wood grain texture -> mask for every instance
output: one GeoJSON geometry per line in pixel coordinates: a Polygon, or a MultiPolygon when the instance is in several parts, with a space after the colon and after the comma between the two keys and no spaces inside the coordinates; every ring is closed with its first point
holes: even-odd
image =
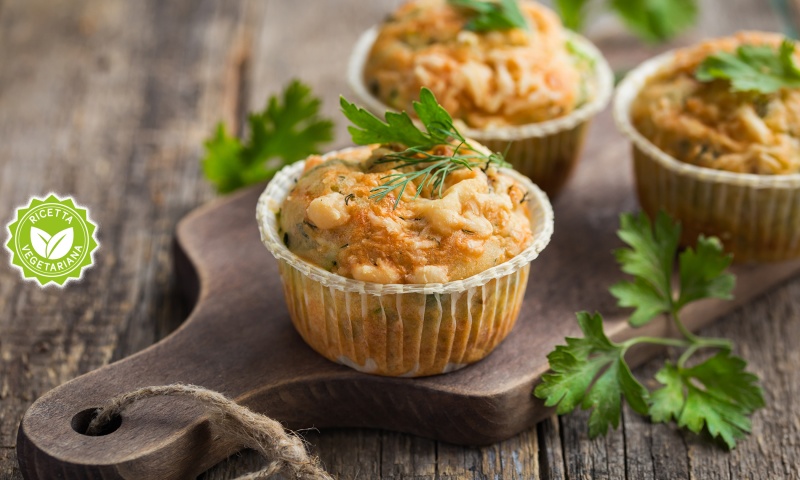
{"type": "MultiPolygon", "coordinates": [[[[64,292],[23,284],[5,262],[0,267],[0,478],[21,479],[14,452],[16,427],[23,412],[37,396],[68,379],[146,347],[176,328],[188,311],[176,296],[169,248],[175,224],[182,215],[212,196],[197,172],[202,140],[219,118],[241,128],[243,112],[259,106],[289,78],[299,75],[324,95],[326,113],[335,114],[335,97],[345,90],[343,60],[359,32],[377,21],[398,2],[309,1],[307,8],[292,8],[289,2],[112,2],[78,1],[67,4],[37,0],[1,0],[0,7],[0,205],[8,218],[13,207],[50,190],[72,194],[89,207],[101,226],[98,262],[81,283],[72,285],[64,292]]],[[[624,473],[632,478],[798,478],[798,395],[800,358],[793,339],[800,338],[800,284],[796,280],[717,322],[712,332],[733,338],[764,380],[770,406],[754,416],[754,434],[730,455],[665,425],[651,425],[626,411],[621,432],[624,473]]],[[[551,418],[511,440],[483,448],[463,448],[401,434],[369,430],[328,430],[304,433],[330,470],[350,478],[510,478],[513,471],[522,478],[598,478],[618,470],[618,439],[588,441],[581,417],[551,418]]],[[[779,21],[760,0],[706,0],[701,25],[679,43],[745,28],[780,29],[779,21]]],[[[613,22],[604,19],[590,28],[617,68],[626,68],[664,48],[643,48],[613,22]]],[[[262,463],[252,454],[237,455],[206,474],[205,478],[226,479],[262,463]]],[[[572,187],[562,195],[591,186],[585,175],[591,157],[587,154],[572,187]]],[[[630,160],[626,149],[606,153],[625,165],[630,160]]],[[[591,149],[605,139],[596,128],[588,144],[591,149]]],[[[337,146],[344,144],[343,123],[339,121],[337,146]]],[[[634,209],[636,204],[629,198],[621,208],[634,209]]],[[[653,372],[655,363],[636,373],[653,372]]]]}
{"type": "Polygon", "coordinates": [[[78,1],[69,3],[20,0],[0,4],[0,122],[0,204],[4,223],[11,218],[14,207],[51,190],[71,194],[90,209],[99,226],[100,245],[95,264],[81,282],[60,290],[22,282],[3,256],[0,274],[0,478],[20,478],[13,447],[21,414],[35,398],[69,379],[144,348],[174,329],[188,313],[173,288],[171,247],[176,222],[190,210],[213,196],[200,176],[198,162],[202,139],[221,115],[237,85],[226,85],[230,51],[243,20],[241,5],[218,2],[110,2],[78,1]]]}

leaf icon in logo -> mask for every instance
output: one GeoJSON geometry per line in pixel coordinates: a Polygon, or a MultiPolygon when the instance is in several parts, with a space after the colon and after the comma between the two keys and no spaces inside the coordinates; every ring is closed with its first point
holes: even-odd
{"type": "Polygon", "coordinates": [[[51,260],[56,260],[65,256],[72,247],[74,240],[74,235],[73,228],[70,227],[55,234],[47,243],[46,254],[47,252],[47,258],[51,260]]]}
{"type": "Polygon", "coordinates": [[[56,260],[65,256],[71,250],[74,240],[74,232],[72,227],[63,230],[51,236],[46,232],[35,227],[31,227],[31,242],[36,253],[45,258],[51,260],[56,260]]]}
{"type": "Polygon", "coordinates": [[[47,258],[46,252],[47,248],[47,242],[51,239],[51,235],[44,231],[40,229],[35,227],[31,227],[30,234],[32,246],[34,250],[38,255],[42,257],[47,258]]]}

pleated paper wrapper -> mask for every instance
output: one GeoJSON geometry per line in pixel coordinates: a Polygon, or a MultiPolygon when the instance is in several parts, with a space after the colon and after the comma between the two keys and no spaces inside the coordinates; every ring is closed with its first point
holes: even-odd
{"type": "Polygon", "coordinates": [[[778,261],[800,257],[800,174],[784,175],[764,175],[735,173],[696,166],[678,160],[658,148],[635,129],[630,118],[631,105],[641,89],[653,75],[669,67],[674,60],[674,52],[668,52],[645,62],[627,75],[618,87],[614,107],[614,116],[619,129],[632,141],[634,170],[638,197],[643,210],[653,217],[660,209],[682,223],[682,244],[695,245],[699,234],[719,237],[727,251],[733,253],[735,263],[778,261]]]}
{"type": "MultiPolygon", "coordinates": [[[[511,170],[503,170],[528,190],[529,209],[533,232],[533,243],[511,260],[469,278],[440,284],[380,284],[358,281],[333,274],[298,257],[283,244],[279,234],[276,213],[303,170],[303,161],[282,169],[269,184],[259,200],[256,214],[263,243],[278,261],[287,305],[294,326],[306,342],[316,351],[330,360],[366,373],[389,376],[417,377],[450,372],[480,360],[490,353],[511,331],[520,312],[532,262],[549,242],[553,229],[553,211],[546,195],[525,177],[511,170]]],[[[332,152],[324,158],[334,158],[338,152],[332,152]]]]}

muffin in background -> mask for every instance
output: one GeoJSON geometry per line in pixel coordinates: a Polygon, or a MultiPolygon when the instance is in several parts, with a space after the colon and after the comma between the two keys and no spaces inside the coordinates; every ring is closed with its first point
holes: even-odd
{"type": "Polygon", "coordinates": [[[422,86],[430,88],[456,121],[464,134],[481,142],[492,150],[502,152],[515,169],[528,176],[551,196],[555,196],[567,181],[579,157],[589,120],[606,105],[613,87],[613,76],[601,54],[585,39],[564,29],[555,13],[534,2],[520,1],[519,6],[527,27],[475,32],[468,28],[472,12],[446,0],[419,0],[406,3],[390,16],[384,24],[368,31],[362,36],[352,54],[349,74],[351,86],[367,107],[378,114],[388,109],[407,110],[422,86]]]}
{"type": "Polygon", "coordinates": [[[707,78],[701,68],[708,57],[724,52],[737,56],[739,47],[768,47],[778,56],[784,36],[762,32],[743,32],[734,36],[712,40],[651,59],[630,72],[618,87],[614,110],[618,128],[633,141],[634,166],[638,195],[642,208],[651,216],[661,209],[683,223],[683,243],[690,244],[701,234],[718,236],[737,262],[786,260],[800,256],[800,89],[780,88],[766,92],[750,89],[739,89],[728,79],[707,78]]]}
{"type": "Polygon", "coordinates": [[[262,240],[278,262],[290,315],[298,332],[314,350],[333,361],[370,374],[415,377],[450,372],[486,357],[509,333],[518,317],[532,261],[548,243],[553,229],[553,212],[545,194],[522,175],[486,164],[486,169],[463,169],[451,173],[440,195],[429,191],[416,197],[413,185],[398,198],[390,195],[378,201],[370,197],[377,182],[394,172],[391,165],[370,168],[387,147],[369,145],[313,157],[280,170],[260,198],[256,211],[262,240]]]}

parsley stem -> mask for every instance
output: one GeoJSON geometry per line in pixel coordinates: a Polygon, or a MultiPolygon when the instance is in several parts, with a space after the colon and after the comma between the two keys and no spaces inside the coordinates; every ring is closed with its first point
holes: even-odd
{"type": "Polygon", "coordinates": [[[679,331],[691,344],[683,353],[679,358],[677,364],[678,368],[683,368],[688,359],[698,350],[702,348],[711,348],[732,349],[732,342],[726,339],[714,338],[703,338],[689,331],[681,321],[678,314],[678,308],[674,304],[671,310],[671,316],[675,325],[679,331]]]}
{"type": "Polygon", "coordinates": [[[673,307],[671,316],[675,324],[679,331],[692,345],[696,345],[700,348],[714,347],[715,348],[725,348],[729,349],[732,348],[732,341],[722,338],[706,338],[696,335],[687,329],[680,320],[678,313],[678,309],[673,307]]]}
{"type": "Polygon", "coordinates": [[[682,347],[691,347],[691,343],[685,340],[679,339],[656,337],[642,336],[632,338],[622,343],[620,346],[625,350],[636,344],[645,343],[667,346],[682,347]]]}
{"type": "Polygon", "coordinates": [[[690,357],[699,349],[705,348],[732,349],[732,342],[726,339],[718,338],[710,338],[694,337],[697,339],[679,358],[677,364],[678,368],[683,368],[690,357]]]}
{"type": "Polygon", "coordinates": [[[679,369],[683,369],[687,360],[701,347],[699,344],[694,344],[687,349],[679,358],[677,362],[677,366],[679,369]]]}
{"type": "Polygon", "coordinates": [[[671,309],[671,316],[676,327],[681,334],[688,340],[692,343],[697,343],[703,339],[694,334],[685,327],[681,321],[678,314],[678,308],[673,305],[671,309]]]}

